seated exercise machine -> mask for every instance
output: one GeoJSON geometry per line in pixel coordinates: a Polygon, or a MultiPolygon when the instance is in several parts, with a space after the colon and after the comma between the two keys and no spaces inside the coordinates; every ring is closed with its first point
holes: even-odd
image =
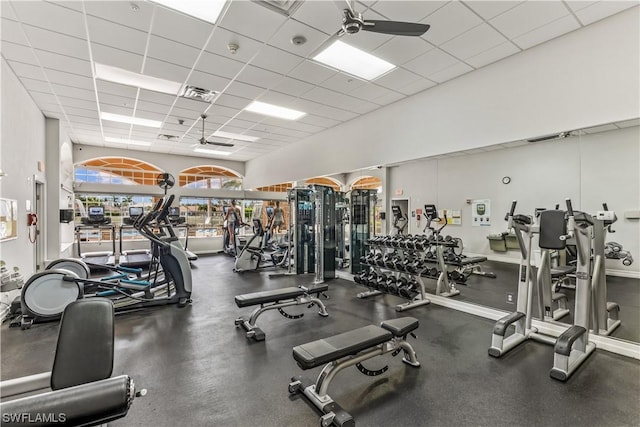
{"type": "Polygon", "coordinates": [[[246,334],[247,338],[252,338],[257,341],[261,341],[265,339],[265,335],[263,331],[255,325],[259,316],[265,311],[276,309],[283,316],[290,319],[298,319],[304,316],[304,314],[292,315],[284,311],[284,307],[299,305],[307,305],[307,309],[315,305],[319,308],[318,314],[323,317],[328,316],[324,303],[320,300],[320,296],[328,297],[324,294],[328,289],[328,285],[323,284],[310,287],[290,287],[279,289],[239,295],[235,297],[236,304],[239,308],[259,305],[254,310],[248,319],[241,317],[235,320],[235,325],[240,326],[247,331],[246,334]]]}
{"type": "Polygon", "coordinates": [[[531,339],[554,345],[554,363],[549,376],[565,382],[594,350],[596,345],[589,342],[589,327],[592,311],[592,289],[590,248],[594,224],[591,218],[580,213],[575,216],[570,200],[566,199],[568,220],[565,220],[565,211],[553,210],[540,212],[539,224],[534,224],[532,216],[515,215],[516,201],[512,203],[508,218],[509,230],[513,227],[521,250],[517,304],[517,311],[498,320],[493,329],[491,346],[488,351],[490,356],[500,357],[526,340],[531,339]],[[540,247],[551,249],[564,249],[567,238],[575,238],[578,256],[577,262],[574,324],[564,331],[558,338],[540,333],[537,329],[532,327],[532,304],[535,284],[539,303],[540,319],[544,319],[544,309],[542,302],[542,292],[531,262],[532,240],[534,233],[539,233],[540,247]],[[515,329],[507,335],[512,324],[515,329]]]}
{"type": "Polygon", "coordinates": [[[114,354],[114,307],[108,299],[96,299],[76,301],[66,306],[60,326],[52,371],[0,382],[0,409],[2,424],[6,426],[52,426],[56,425],[89,426],[103,424],[126,416],[135,397],[145,396],[146,390],[136,391],[133,380],[127,375],[112,377],[114,354]]]}
{"type": "Polygon", "coordinates": [[[96,270],[101,269],[103,265],[115,265],[115,253],[116,249],[115,240],[115,225],[111,224],[111,219],[105,216],[104,206],[93,206],[88,208],[88,216],[81,219],[82,224],[75,227],[78,257],[96,270]],[[111,241],[111,251],[104,251],[82,252],[81,247],[81,242],[87,238],[82,235],[91,234],[96,232],[99,234],[101,241],[103,232],[109,233],[111,241]]]}
{"type": "Polygon", "coordinates": [[[110,296],[117,310],[129,311],[145,307],[177,303],[181,308],[191,302],[192,279],[188,258],[180,248],[165,241],[154,233],[154,228],[162,228],[162,224],[174,197],[170,195],[158,201],[154,208],[138,222],[139,231],[152,242],[154,252],[158,254],[160,264],[164,274],[164,280],[157,281],[157,271],[153,282],[142,280],[132,280],[124,274],[113,276],[105,280],[96,280],[84,277],[81,266],[68,267],[71,263],[65,262],[66,269],[49,269],[31,276],[22,289],[21,298],[21,325],[23,329],[29,328],[34,322],[55,320],[59,319],[65,307],[74,301],[85,298],[110,296]],[[89,289],[97,292],[90,294],[89,289]]]}
{"type": "Polygon", "coordinates": [[[355,365],[361,373],[370,376],[376,376],[388,371],[388,365],[377,371],[367,370],[362,364],[365,360],[388,353],[396,356],[400,351],[404,352],[402,361],[411,366],[416,367],[420,366],[413,348],[406,339],[410,333],[415,339],[413,332],[419,325],[419,320],[412,317],[403,317],[381,322],[380,326],[370,325],[347,332],[294,347],[293,356],[299,367],[305,370],[325,365],[315,382],[300,376],[294,376],[288,388],[290,393],[300,393],[323,414],[320,421],[322,427],[333,425],[338,426],[355,426],[355,422],[352,416],[339,406],[327,393],[330,383],[338,372],[350,366],[355,365]]]}

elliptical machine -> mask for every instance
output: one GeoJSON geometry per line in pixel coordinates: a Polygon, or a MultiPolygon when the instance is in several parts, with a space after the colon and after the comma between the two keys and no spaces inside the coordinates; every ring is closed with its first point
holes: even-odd
{"type": "Polygon", "coordinates": [[[162,231],[166,226],[166,217],[175,196],[169,195],[158,201],[153,209],[136,224],[140,233],[151,240],[154,253],[157,254],[165,276],[165,280],[152,282],[119,277],[108,280],[95,280],[78,276],[74,271],[52,269],[32,275],[21,290],[21,327],[26,330],[35,322],[58,320],[67,305],[77,300],[96,296],[100,297],[109,296],[118,311],[129,311],[151,306],[174,304],[183,307],[191,303],[192,277],[188,259],[183,250],[155,234],[152,228],[158,227],[162,231]],[[95,289],[94,293],[84,292],[91,288],[95,289]]]}
{"type": "Polygon", "coordinates": [[[253,219],[253,228],[254,234],[244,246],[236,259],[233,272],[241,272],[251,270],[257,270],[260,268],[274,267],[277,263],[274,257],[275,251],[269,252],[266,251],[269,236],[268,231],[272,226],[274,217],[272,216],[264,228],[260,219],[253,219]]]}

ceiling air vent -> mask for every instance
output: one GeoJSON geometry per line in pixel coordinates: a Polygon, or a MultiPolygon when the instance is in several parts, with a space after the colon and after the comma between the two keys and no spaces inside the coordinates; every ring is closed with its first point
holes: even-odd
{"type": "Polygon", "coordinates": [[[302,0],[252,0],[252,1],[280,14],[284,15],[288,17],[292,15],[302,4],[302,0]]]}
{"type": "Polygon", "coordinates": [[[186,85],[181,92],[179,96],[184,98],[196,100],[205,102],[212,103],[217,93],[214,91],[196,87],[194,86],[186,85]]]}

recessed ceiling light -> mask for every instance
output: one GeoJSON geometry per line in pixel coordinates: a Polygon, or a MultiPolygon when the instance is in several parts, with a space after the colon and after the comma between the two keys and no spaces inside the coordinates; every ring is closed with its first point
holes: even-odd
{"type": "Polygon", "coordinates": [[[203,148],[198,148],[194,149],[194,152],[206,154],[217,155],[224,156],[228,156],[232,154],[231,152],[226,151],[214,150],[203,148]]]}
{"type": "Polygon", "coordinates": [[[115,143],[132,145],[145,146],[150,146],[152,142],[146,141],[132,140],[124,138],[110,137],[106,137],[103,139],[107,142],[115,143]]]}
{"type": "Polygon", "coordinates": [[[158,92],[167,93],[172,95],[176,95],[183,85],[180,83],[136,73],[120,68],[98,63],[94,63],[95,77],[97,79],[108,81],[158,92]]]}
{"type": "Polygon", "coordinates": [[[100,112],[100,117],[102,120],[118,122],[136,125],[158,128],[162,127],[162,122],[154,120],[146,119],[135,117],[116,114],[104,112],[100,112]]]}
{"type": "Polygon", "coordinates": [[[367,80],[372,80],[382,75],[395,68],[396,66],[384,60],[359,49],[349,45],[339,40],[337,40],[312,59],[339,70],[367,80]]]}
{"type": "Polygon", "coordinates": [[[296,120],[306,115],[306,113],[291,109],[257,101],[254,101],[246,107],[245,106],[245,110],[256,113],[279,118],[290,120],[296,120]]]}
{"type": "Polygon", "coordinates": [[[254,142],[260,138],[258,137],[246,135],[222,131],[215,131],[212,136],[222,138],[232,139],[250,142],[254,142]]]}
{"type": "Polygon", "coordinates": [[[224,0],[193,1],[177,0],[153,0],[153,2],[160,4],[171,9],[176,10],[199,19],[215,24],[224,6],[225,2],[224,0]]]}

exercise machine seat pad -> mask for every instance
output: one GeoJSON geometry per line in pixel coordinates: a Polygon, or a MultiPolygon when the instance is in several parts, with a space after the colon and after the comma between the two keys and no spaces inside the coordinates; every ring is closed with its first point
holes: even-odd
{"type": "Polygon", "coordinates": [[[570,266],[559,266],[551,268],[551,277],[554,278],[558,278],[574,272],[576,271],[576,266],[572,266],[568,265],[570,266]]]}
{"type": "Polygon", "coordinates": [[[392,338],[392,333],[384,329],[374,325],[369,325],[354,330],[294,347],[293,350],[293,357],[302,369],[310,369],[341,358],[347,356],[352,355],[385,342],[392,338]]]}
{"type": "Polygon", "coordinates": [[[113,367],[114,347],[114,305],[109,299],[99,298],[92,298],[74,301],[65,308],[61,321],[51,378],[51,389],[56,390],[105,379],[111,376],[113,367]]]}
{"type": "Polygon", "coordinates": [[[565,220],[565,212],[560,210],[548,210],[540,212],[539,239],[539,247],[543,249],[564,249],[566,246],[566,240],[561,240],[559,237],[567,235],[567,224],[565,220]]]}
{"type": "Polygon", "coordinates": [[[44,419],[40,422],[3,422],[3,426],[49,426],[53,425],[72,426],[89,426],[103,424],[125,416],[130,406],[131,380],[127,375],[120,376],[64,389],[17,399],[2,403],[2,420],[10,419],[7,414],[13,414],[27,418],[25,414],[30,415],[28,419],[35,420],[45,414],[64,414],[66,420],[55,422],[44,419]]]}
{"type": "Polygon", "coordinates": [[[418,328],[419,324],[418,319],[411,317],[403,317],[385,321],[381,322],[381,327],[393,333],[393,335],[397,337],[401,337],[405,336],[412,331],[418,328]]]}
{"type": "Polygon", "coordinates": [[[487,257],[483,256],[477,256],[475,257],[471,257],[463,258],[458,262],[446,262],[449,264],[461,266],[464,266],[472,264],[476,264],[487,261],[487,257]]]}
{"type": "Polygon", "coordinates": [[[295,287],[288,287],[286,288],[252,293],[234,296],[237,307],[243,307],[261,304],[283,300],[296,298],[306,293],[301,288],[295,287]]]}

